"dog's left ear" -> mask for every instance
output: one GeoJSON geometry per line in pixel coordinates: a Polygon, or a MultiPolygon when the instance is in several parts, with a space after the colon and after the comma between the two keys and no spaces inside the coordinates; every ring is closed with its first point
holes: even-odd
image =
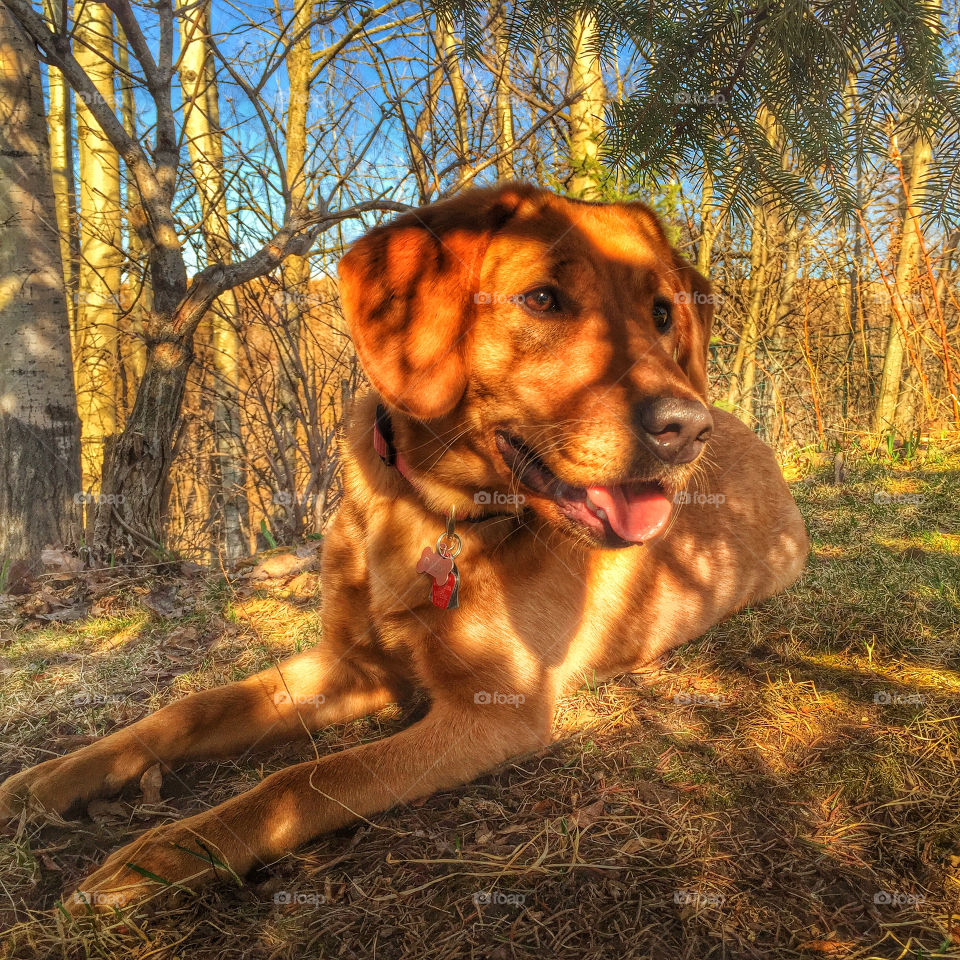
{"type": "Polygon", "coordinates": [[[683,307],[687,313],[686,322],[681,324],[677,360],[690,382],[700,395],[706,400],[708,391],[707,365],[711,332],[715,313],[713,289],[711,283],[677,253],[676,260],[685,294],[683,307]]]}
{"type": "Polygon", "coordinates": [[[388,404],[422,421],[442,416],[456,406],[467,387],[467,356],[476,309],[475,297],[480,268],[492,235],[511,218],[525,199],[537,191],[532,186],[510,185],[468,191],[454,198],[404,214],[388,224],[371,230],[351,247],[338,266],[341,304],[361,363],[372,384],[388,404]]]}

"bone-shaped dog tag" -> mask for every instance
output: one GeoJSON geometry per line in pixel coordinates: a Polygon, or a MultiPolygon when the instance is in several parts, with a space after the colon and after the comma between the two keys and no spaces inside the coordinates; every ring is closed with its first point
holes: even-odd
{"type": "Polygon", "coordinates": [[[446,583],[453,568],[453,560],[429,548],[424,548],[416,567],[417,573],[425,573],[431,576],[437,583],[446,583]]]}

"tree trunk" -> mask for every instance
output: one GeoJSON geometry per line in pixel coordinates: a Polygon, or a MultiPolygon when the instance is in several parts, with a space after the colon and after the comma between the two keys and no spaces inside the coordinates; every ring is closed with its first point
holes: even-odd
{"type": "Polygon", "coordinates": [[[747,315],[738,345],[732,370],[727,399],[728,406],[746,425],[753,426],[752,406],[753,386],[755,374],[755,355],[760,313],[765,286],[768,255],[765,222],[765,211],[759,202],[754,208],[751,242],[751,266],[748,287],[747,315]]]}
{"type": "MultiPolygon", "coordinates": [[[[78,279],[77,337],[77,399],[82,428],[82,459],[84,488],[89,494],[99,491],[105,445],[117,431],[117,349],[122,252],[119,160],[117,151],[104,134],[85,103],[78,96],[77,121],[79,156],[81,258],[78,279]]],[[[114,88],[112,15],[106,4],[76,0],[75,57],[93,82],[102,101],[114,110],[114,88]]]]}
{"type": "Polygon", "coordinates": [[[163,532],[169,493],[169,473],[176,454],[173,439],[177,437],[181,423],[180,413],[187,374],[193,359],[192,334],[178,337],[164,333],[170,330],[170,318],[156,318],[148,335],[147,363],[133,409],[122,432],[109,443],[104,469],[102,494],[98,499],[93,541],[99,551],[106,552],[126,547],[134,557],[152,550],[156,559],[163,557],[163,532]]]}
{"type": "Polygon", "coordinates": [[[43,546],[75,543],[80,541],[80,434],[70,352],[69,325],[41,81],[34,46],[5,7],[0,4],[0,451],[0,579],[5,578],[9,561],[22,561],[27,569],[36,566],[43,546]]]}
{"type": "Polygon", "coordinates": [[[601,193],[599,149],[605,126],[606,95],[602,76],[601,63],[597,53],[597,23],[595,14],[590,10],[574,13],[571,25],[571,37],[573,53],[569,72],[568,95],[584,90],[569,106],[569,159],[571,175],[568,181],[568,189],[571,196],[588,200],[600,199],[601,193]]]}
{"type": "MultiPolygon", "coordinates": [[[[127,332],[125,347],[121,352],[120,361],[123,366],[128,396],[134,396],[144,373],[146,361],[146,351],[144,317],[153,309],[152,291],[146,266],[146,251],[139,235],[138,226],[143,223],[145,216],[141,198],[135,182],[126,170],[125,183],[125,206],[127,226],[127,281],[130,288],[131,308],[126,320],[127,332]]],[[[120,80],[122,120],[124,128],[132,139],[138,139],[133,83],[124,72],[120,80]]],[[[118,64],[122,72],[130,68],[125,36],[120,32],[118,64]]]]}
{"type": "Polygon", "coordinates": [[[428,203],[433,198],[433,181],[436,165],[428,158],[423,146],[427,141],[434,125],[438,100],[442,86],[443,72],[440,61],[428,76],[424,107],[417,116],[410,145],[411,160],[418,186],[418,196],[420,204],[428,203]]]}
{"type": "MultiPolygon", "coordinates": [[[[494,80],[495,88],[495,125],[497,154],[512,150],[514,143],[513,112],[509,87],[510,77],[510,62],[506,34],[506,0],[493,0],[491,29],[492,33],[494,60],[497,70],[494,80]]],[[[512,151],[499,158],[496,163],[498,179],[511,179],[515,178],[514,156],[512,151]]]]}
{"type": "MultiPolygon", "coordinates": [[[[74,159],[72,129],[72,91],[58,69],[48,66],[48,87],[49,99],[48,122],[51,168],[65,284],[67,295],[67,307],[72,339],[76,334],[76,282],[80,251],[74,177],[74,159]]],[[[58,30],[62,28],[60,21],[62,8],[58,0],[44,0],[45,13],[58,30]]]]}
{"type": "Polygon", "coordinates": [[[468,100],[456,47],[456,39],[453,29],[453,24],[448,14],[437,14],[435,33],[435,41],[451,91],[456,141],[455,149],[459,162],[457,177],[458,184],[472,180],[473,168],[470,160],[468,100]]]}
{"type": "MultiPolygon", "coordinates": [[[[227,264],[232,262],[233,253],[228,224],[217,84],[212,51],[209,44],[210,26],[210,2],[199,5],[189,0],[179,2],[181,45],[180,78],[183,101],[184,131],[202,207],[202,225],[208,264],[227,264]]],[[[212,413],[219,471],[220,545],[227,560],[234,561],[249,554],[249,524],[239,396],[239,310],[235,292],[227,291],[215,302],[209,322],[215,385],[215,399],[212,413]]]]}
{"type": "MultiPolygon", "coordinates": [[[[276,479],[279,494],[271,520],[271,529],[280,542],[289,542],[301,534],[302,520],[298,438],[302,412],[300,403],[301,331],[310,294],[310,264],[306,257],[296,256],[287,259],[282,269],[283,292],[277,306],[283,325],[274,338],[280,361],[275,377],[279,450],[277,454],[277,467],[281,474],[276,479]]],[[[307,115],[310,98],[313,57],[310,30],[315,10],[315,3],[295,0],[296,6],[291,28],[296,41],[290,45],[286,55],[289,95],[286,122],[286,173],[292,209],[303,210],[307,207],[306,190],[307,115]]]]}
{"type": "Polygon", "coordinates": [[[905,198],[905,209],[895,278],[894,301],[891,307],[889,331],[874,416],[873,430],[879,436],[902,425],[897,416],[897,401],[900,393],[906,345],[904,332],[910,307],[910,293],[911,279],[916,268],[919,246],[918,229],[922,212],[916,202],[921,192],[932,160],[932,145],[925,139],[919,139],[914,146],[907,194],[905,198]]]}
{"type": "Polygon", "coordinates": [[[701,234],[697,252],[697,269],[703,275],[709,277],[712,260],[712,253],[720,225],[720,219],[715,210],[714,203],[713,179],[710,171],[705,168],[700,208],[701,234]]]}

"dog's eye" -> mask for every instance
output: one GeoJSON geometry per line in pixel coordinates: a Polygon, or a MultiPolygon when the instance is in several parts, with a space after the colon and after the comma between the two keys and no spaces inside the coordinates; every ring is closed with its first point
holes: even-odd
{"type": "Polygon", "coordinates": [[[531,311],[537,313],[544,313],[558,311],[559,309],[558,299],[554,291],[548,287],[541,287],[530,291],[523,295],[521,299],[524,306],[531,311]]]}
{"type": "Polygon", "coordinates": [[[653,305],[653,319],[657,330],[661,333],[665,333],[669,331],[672,325],[672,316],[670,304],[666,301],[661,299],[656,299],[653,305]]]}

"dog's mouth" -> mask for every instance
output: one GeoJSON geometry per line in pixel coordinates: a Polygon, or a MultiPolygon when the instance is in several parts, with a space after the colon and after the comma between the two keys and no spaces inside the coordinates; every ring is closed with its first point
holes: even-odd
{"type": "Polygon", "coordinates": [[[532,492],[555,502],[561,513],[591,538],[608,546],[625,546],[647,542],[664,532],[669,522],[673,505],[663,486],[657,481],[631,482],[617,485],[573,486],[560,479],[531,448],[515,435],[497,430],[496,443],[503,460],[517,479],[532,492]]]}

